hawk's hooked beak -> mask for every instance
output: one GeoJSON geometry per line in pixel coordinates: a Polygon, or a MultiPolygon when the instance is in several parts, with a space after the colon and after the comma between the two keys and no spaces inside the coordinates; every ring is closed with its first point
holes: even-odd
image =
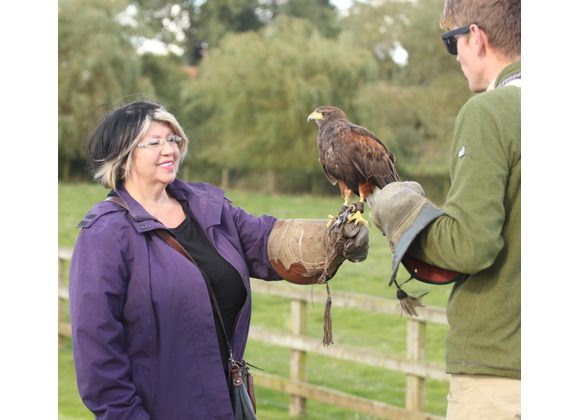
{"type": "Polygon", "coordinates": [[[314,111],[308,116],[307,121],[308,122],[315,120],[313,121],[318,121],[322,119],[323,117],[324,116],[320,113],[316,111],[314,111]]]}

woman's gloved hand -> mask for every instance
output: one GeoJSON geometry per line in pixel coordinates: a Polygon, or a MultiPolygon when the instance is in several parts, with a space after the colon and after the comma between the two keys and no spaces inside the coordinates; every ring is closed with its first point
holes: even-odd
{"type": "Polygon", "coordinates": [[[341,228],[330,232],[327,226],[327,220],[307,219],[280,219],[275,223],[268,240],[268,255],[270,263],[276,272],[287,281],[298,284],[308,284],[323,283],[334,276],[340,265],[347,259],[353,262],[359,262],[366,259],[368,252],[368,228],[363,224],[346,223],[341,228]]]}
{"type": "Polygon", "coordinates": [[[367,227],[365,224],[361,223],[356,224],[351,222],[352,223],[346,223],[342,231],[342,236],[345,240],[342,252],[343,257],[352,262],[359,262],[363,261],[367,258],[369,245],[368,243],[369,239],[369,232],[367,227]]]}

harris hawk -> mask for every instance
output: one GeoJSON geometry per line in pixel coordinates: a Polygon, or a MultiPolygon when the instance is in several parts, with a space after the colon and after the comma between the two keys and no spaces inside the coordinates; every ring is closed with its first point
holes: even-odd
{"type": "Polygon", "coordinates": [[[346,219],[367,223],[362,217],[365,202],[372,208],[373,195],[389,183],[399,181],[399,177],[395,167],[395,157],[375,134],[366,128],[350,122],[343,111],[336,107],[330,106],[322,106],[315,109],[308,117],[307,121],[315,121],[319,128],[317,139],[320,163],[328,180],[334,185],[338,184],[344,203],[340,210],[339,215],[332,228],[340,226],[346,219]],[[360,197],[359,202],[354,205],[349,205],[350,198],[353,193],[360,197]]]}

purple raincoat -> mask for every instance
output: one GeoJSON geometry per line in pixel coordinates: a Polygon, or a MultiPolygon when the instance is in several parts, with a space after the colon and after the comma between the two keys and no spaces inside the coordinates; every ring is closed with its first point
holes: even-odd
{"type": "MultiPolygon", "coordinates": [[[[79,224],[83,228],[76,242],[70,269],[70,308],[75,365],[79,392],[85,404],[100,419],[233,419],[233,414],[222,364],[215,326],[206,285],[197,267],[152,232],[164,226],[149,214],[123,188],[117,192],[128,205],[130,214],[111,202],[99,202],[79,224]]],[[[280,278],[269,264],[266,251],[268,237],[276,219],[270,216],[255,217],[234,206],[225,198],[222,190],[208,184],[190,184],[176,180],[166,188],[174,198],[187,200],[192,211],[217,251],[240,273],[247,291],[247,298],[237,318],[232,345],[235,359],[242,359],[248,335],[251,309],[250,277],[273,280],[280,278]]]]}

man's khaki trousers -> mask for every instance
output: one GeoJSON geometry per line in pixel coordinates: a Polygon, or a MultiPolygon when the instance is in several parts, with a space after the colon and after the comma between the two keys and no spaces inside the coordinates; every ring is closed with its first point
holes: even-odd
{"type": "Polygon", "coordinates": [[[446,420],[484,420],[488,419],[499,420],[521,419],[521,393],[520,389],[521,381],[517,379],[483,375],[452,375],[451,377],[446,420]]]}

